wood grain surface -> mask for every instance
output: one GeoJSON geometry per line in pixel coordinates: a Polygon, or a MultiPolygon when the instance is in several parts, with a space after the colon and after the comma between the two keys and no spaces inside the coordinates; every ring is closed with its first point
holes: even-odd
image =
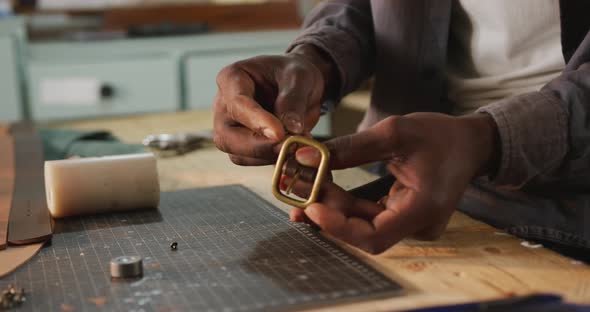
{"type": "MultiPolygon", "coordinates": [[[[523,247],[520,240],[457,212],[453,217],[447,230],[441,239],[430,243],[406,239],[381,255],[372,256],[350,247],[346,248],[405,286],[407,290],[403,296],[317,309],[313,311],[387,311],[488,299],[495,299],[540,292],[562,294],[567,301],[590,304],[590,267],[543,248],[534,249],[523,247]]],[[[286,206],[272,197],[270,184],[273,167],[239,167],[232,164],[224,154],[211,146],[183,156],[162,159],[158,162],[161,185],[164,191],[195,187],[242,183],[279,207],[288,210],[286,206]]],[[[113,131],[116,136],[128,142],[137,143],[148,134],[203,130],[212,128],[212,117],[210,112],[184,112],[133,117],[60,123],[50,125],[83,129],[105,129],[113,131]]],[[[335,181],[347,189],[365,183],[375,178],[358,168],[335,172],[335,181]]]]}

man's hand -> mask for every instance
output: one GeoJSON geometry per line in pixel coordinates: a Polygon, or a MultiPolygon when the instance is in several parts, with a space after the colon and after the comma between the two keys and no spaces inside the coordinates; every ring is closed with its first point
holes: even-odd
{"type": "MultiPolygon", "coordinates": [[[[331,182],[324,182],[319,201],[302,210],[295,208],[291,211],[291,220],[313,222],[326,232],[348,243],[372,253],[380,253],[409,235],[421,239],[435,239],[441,235],[469,182],[477,175],[489,172],[495,161],[497,134],[495,123],[488,115],[481,114],[462,117],[452,117],[435,113],[418,113],[391,117],[360,133],[335,139],[326,143],[332,154],[331,169],[342,169],[376,161],[386,161],[390,172],[397,178],[386,197],[376,203],[355,197],[331,182]]],[[[297,150],[296,159],[300,164],[310,167],[318,167],[320,155],[314,148],[305,147],[297,150]]],[[[306,198],[312,186],[309,182],[300,180],[294,184],[294,193],[306,198]]],[[[287,176],[281,187],[289,184],[291,180],[287,176]]]]}
{"type": "Polygon", "coordinates": [[[274,163],[280,146],[287,132],[292,134],[307,135],[318,121],[320,114],[320,103],[326,87],[326,81],[333,73],[330,64],[319,51],[310,46],[300,46],[290,53],[282,56],[259,56],[232,64],[221,70],[217,77],[217,82],[219,89],[214,101],[214,142],[219,149],[229,154],[232,161],[240,165],[264,165],[274,163]]]}

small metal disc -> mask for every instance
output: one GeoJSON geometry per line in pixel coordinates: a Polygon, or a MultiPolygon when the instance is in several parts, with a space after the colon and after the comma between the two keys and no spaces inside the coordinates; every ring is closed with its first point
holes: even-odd
{"type": "Polygon", "coordinates": [[[143,274],[143,267],[142,258],[138,256],[121,256],[112,259],[110,263],[110,267],[111,277],[116,278],[129,278],[138,277],[143,274]]]}

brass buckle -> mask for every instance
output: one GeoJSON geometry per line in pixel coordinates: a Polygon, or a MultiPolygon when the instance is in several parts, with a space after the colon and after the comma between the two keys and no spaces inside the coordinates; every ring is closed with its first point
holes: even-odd
{"type": "MultiPolygon", "coordinates": [[[[272,191],[274,196],[279,200],[290,205],[301,208],[305,208],[316,201],[319,195],[320,188],[327,174],[330,156],[330,152],[326,146],[315,140],[300,136],[291,136],[284,142],[278,157],[272,181],[272,191]],[[283,172],[283,168],[289,154],[289,147],[295,143],[300,143],[317,149],[321,154],[321,160],[310,195],[307,200],[303,201],[284,195],[281,191],[279,186],[281,177],[283,172]]],[[[289,186],[288,195],[294,182],[289,186]]]]}

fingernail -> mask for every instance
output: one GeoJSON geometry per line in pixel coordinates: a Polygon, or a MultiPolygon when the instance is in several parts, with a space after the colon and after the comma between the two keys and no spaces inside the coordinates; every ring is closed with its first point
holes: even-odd
{"type": "Polygon", "coordinates": [[[319,165],[321,158],[321,153],[316,149],[312,147],[305,147],[298,149],[296,153],[296,160],[302,165],[310,167],[316,167],[319,165]]]}
{"type": "Polygon", "coordinates": [[[299,208],[292,208],[289,215],[290,217],[290,221],[299,223],[304,221],[304,216],[301,212],[300,214],[299,208]]]}
{"type": "Polygon", "coordinates": [[[277,140],[279,139],[277,134],[272,130],[268,128],[265,128],[263,131],[263,135],[268,138],[273,140],[277,140]]]}
{"type": "Polygon", "coordinates": [[[303,131],[303,124],[299,115],[293,112],[288,112],[283,116],[282,120],[283,124],[288,131],[294,134],[301,134],[303,131]]]}

